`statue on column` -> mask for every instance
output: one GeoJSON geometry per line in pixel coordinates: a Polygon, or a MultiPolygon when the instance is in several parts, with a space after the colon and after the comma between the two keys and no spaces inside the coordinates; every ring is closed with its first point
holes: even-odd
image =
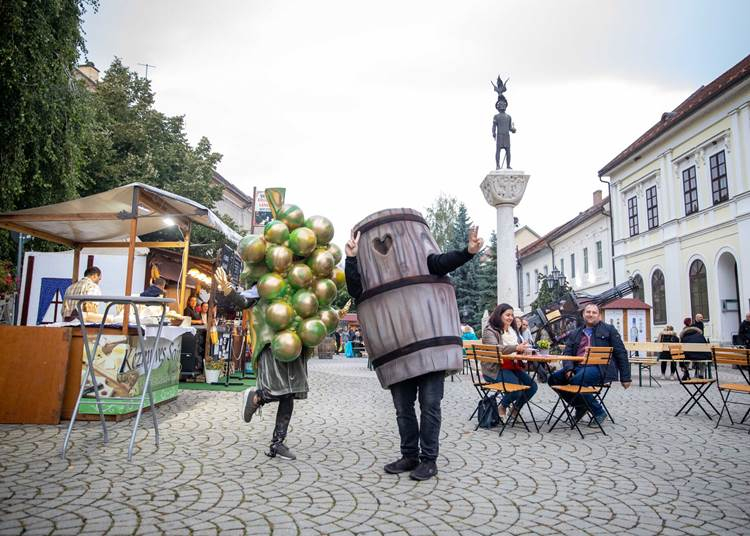
{"type": "Polygon", "coordinates": [[[506,113],[508,103],[504,93],[507,89],[508,78],[503,82],[499,75],[497,79],[497,84],[490,82],[498,96],[497,101],[495,106],[498,112],[493,119],[492,135],[496,142],[496,151],[495,155],[496,165],[496,169],[502,169],[500,158],[501,150],[505,148],[505,157],[503,163],[511,170],[510,133],[516,132],[511,116],[506,113]]]}

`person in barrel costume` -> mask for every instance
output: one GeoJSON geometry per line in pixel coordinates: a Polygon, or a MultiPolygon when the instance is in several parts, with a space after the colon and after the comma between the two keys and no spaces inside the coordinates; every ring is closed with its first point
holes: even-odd
{"type": "Polygon", "coordinates": [[[422,215],[412,209],[391,209],[375,213],[356,225],[346,246],[345,276],[349,294],[355,299],[368,355],[382,387],[391,390],[400,437],[401,459],[385,465],[384,470],[391,474],[409,472],[413,480],[426,480],[436,475],[441,421],[441,401],[443,396],[445,375],[462,369],[462,348],[461,329],[454,289],[446,275],[472,259],[482,249],[483,241],[478,235],[476,227],[470,228],[467,247],[463,250],[441,253],[422,215]],[[420,405],[420,421],[416,417],[415,402],[418,397],[420,405]]]}

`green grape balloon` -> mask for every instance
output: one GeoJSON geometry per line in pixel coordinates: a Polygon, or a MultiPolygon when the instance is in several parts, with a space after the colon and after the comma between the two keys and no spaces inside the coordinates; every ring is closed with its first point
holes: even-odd
{"type": "Polygon", "coordinates": [[[339,290],[345,288],[345,273],[338,265],[343,257],[341,248],[331,242],[335,231],[330,220],[322,216],[305,217],[301,208],[295,205],[286,204],[275,210],[274,219],[266,224],[262,235],[247,235],[240,240],[237,250],[245,265],[239,280],[246,288],[257,282],[259,300],[253,309],[254,360],[269,343],[273,356],[279,361],[288,362],[298,358],[305,348],[311,349],[320,344],[326,336],[337,328],[341,313],[332,307],[339,290]]]}

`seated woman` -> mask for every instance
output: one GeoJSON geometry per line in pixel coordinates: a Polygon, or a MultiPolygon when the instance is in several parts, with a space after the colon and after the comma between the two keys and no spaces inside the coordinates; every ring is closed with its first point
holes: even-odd
{"type": "MultiPolygon", "coordinates": [[[[524,404],[534,396],[537,391],[538,386],[525,371],[521,361],[508,359],[502,361],[502,368],[496,363],[482,363],[482,373],[485,380],[493,383],[503,381],[507,383],[526,385],[530,387],[528,390],[503,394],[499,408],[500,417],[506,417],[507,408],[514,402],[514,408],[510,417],[515,416],[524,404]]],[[[501,354],[523,353],[531,346],[523,341],[515,326],[513,309],[509,304],[503,303],[496,307],[489,319],[488,324],[482,335],[482,343],[501,346],[501,354]]]]}

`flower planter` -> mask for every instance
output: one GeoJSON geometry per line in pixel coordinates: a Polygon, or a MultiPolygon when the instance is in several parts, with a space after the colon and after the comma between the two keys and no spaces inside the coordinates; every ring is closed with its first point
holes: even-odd
{"type": "Polygon", "coordinates": [[[221,370],[216,370],[208,369],[206,370],[205,371],[205,382],[208,383],[218,383],[221,370]]]}
{"type": "Polygon", "coordinates": [[[537,350],[538,355],[543,356],[548,356],[549,354],[549,349],[541,349],[541,348],[537,350]]]}

